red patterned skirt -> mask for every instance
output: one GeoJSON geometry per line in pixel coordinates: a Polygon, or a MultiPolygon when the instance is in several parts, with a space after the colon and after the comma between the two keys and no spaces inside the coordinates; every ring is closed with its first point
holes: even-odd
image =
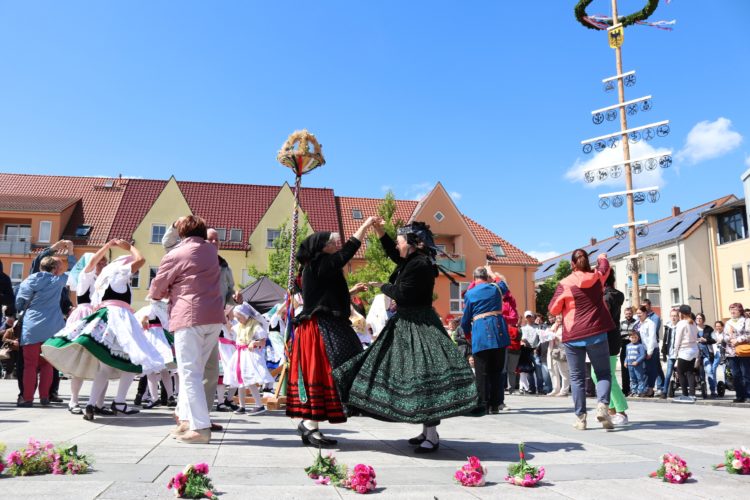
{"type": "Polygon", "coordinates": [[[290,359],[287,395],[286,414],[291,417],[317,421],[328,421],[332,423],[341,423],[347,420],[332,374],[332,369],[316,316],[301,322],[296,328],[290,359]]]}

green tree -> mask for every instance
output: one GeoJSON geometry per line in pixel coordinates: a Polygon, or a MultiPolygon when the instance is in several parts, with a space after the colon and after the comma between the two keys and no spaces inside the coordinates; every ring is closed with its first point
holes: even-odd
{"type": "MultiPolygon", "coordinates": [[[[281,225],[279,237],[274,240],[273,245],[273,250],[269,253],[267,269],[263,271],[253,266],[248,269],[248,273],[255,278],[267,277],[286,290],[288,286],[289,260],[292,234],[288,219],[281,225]]],[[[308,235],[310,231],[306,216],[303,214],[299,222],[297,237],[297,248],[308,235]]],[[[241,286],[246,286],[250,283],[245,283],[241,286]]]]}
{"type": "Polygon", "coordinates": [[[546,279],[540,286],[536,296],[536,311],[545,316],[548,314],[548,306],[560,281],[572,273],[571,263],[566,259],[562,259],[559,263],[555,270],[554,275],[546,279]]]}
{"type": "MultiPolygon", "coordinates": [[[[349,274],[347,278],[350,286],[360,282],[386,282],[395,268],[395,264],[386,255],[375,232],[371,230],[365,241],[365,251],[366,265],[354,272],[349,274]]],[[[398,228],[404,225],[404,221],[394,218],[396,210],[395,198],[392,191],[388,191],[385,196],[377,211],[378,215],[385,220],[385,229],[387,234],[395,239],[398,228]]],[[[379,290],[369,290],[359,295],[369,302],[376,294],[380,293],[379,290]]]]}

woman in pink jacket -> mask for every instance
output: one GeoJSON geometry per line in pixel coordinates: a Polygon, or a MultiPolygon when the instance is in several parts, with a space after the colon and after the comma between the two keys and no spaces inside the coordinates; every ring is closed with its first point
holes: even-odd
{"type": "Polygon", "coordinates": [[[206,241],[207,235],[206,223],[202,218],[191,215],[179,219],[175,225],[181,240],[180,244],[163,257],[156,275],[151,284],[149,294],[153,300],[169,299],[169,323],[175,339],[175,350],[180,386],[177,412],[180,422],[173,434],[179,441],[187,443],[209,443],[211,435],[211,425],[205,393],[202,382],[207,361],[218,341],[219,334],[224,321],[224,300],[220,286],[220,268],[216,246],[206,241]]]}
{"type": "Polygon", "coordinates": [[[571,389],[577,418],[574,427],[580,430],[586,430],[586,396],[585,392],[586,370],[585,364],[587,354],[596,375],[597,418],[605,429],[612,429],[613,425],[608,410],[610,394],[611,378],[607,332],[615,327],[604,300],[604,284],[610,272],[610,266],[605,253],[598,256],[596,269],[591,268],[587,252],[581,248],[572,253],[571,260],[573,272],[560,282],[550,303],[548,309],[551,314],[563,316],[563,328],[562,339],[569,365],[571,389]]]}

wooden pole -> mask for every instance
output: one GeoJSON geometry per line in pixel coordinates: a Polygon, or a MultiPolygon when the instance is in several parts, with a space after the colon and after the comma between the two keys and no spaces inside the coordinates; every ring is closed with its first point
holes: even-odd
{"type": "MultiPolygon", "coordinates": [[[[627,193],[627,206],[629,229],[629,244],[631,269],[631,279],[632,283],[631,292],[631,306],[636,307],[640,306],[641,301],[640,297],[639,272],[637,261],[637,246],[636,237],[634,201],[633,193],[627,193]]],[[[626,190],[633,190],[632,173],[630,159],[630,151],[627,133],[623,133],[621,137],[621,141],[623,148],[623,158],[625,162],[625,172],[626,190]]],[[[619,77],[617,80],[619,108],[621,131],[628,130],[626,110],[624,104],[625,100],[624,79],[619,77]]],[[[615,48],[616,65],[617,75],[621,75],[623,71],[621,44],[615,48]]],[[[613,26],[618,25],[618,19],[617,0],[612,0],[612,16],[613,26]]]]}

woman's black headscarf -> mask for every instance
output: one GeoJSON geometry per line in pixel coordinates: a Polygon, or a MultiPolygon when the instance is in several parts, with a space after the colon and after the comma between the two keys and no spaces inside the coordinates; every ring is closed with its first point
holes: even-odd
{"type": "Polygon", "coordinates": [[[321,253],[330,239],[331,232],[323,231],[314,233],[303,240],[296,254],[297,261],[303,266],[310,262],[321,253]]]}

